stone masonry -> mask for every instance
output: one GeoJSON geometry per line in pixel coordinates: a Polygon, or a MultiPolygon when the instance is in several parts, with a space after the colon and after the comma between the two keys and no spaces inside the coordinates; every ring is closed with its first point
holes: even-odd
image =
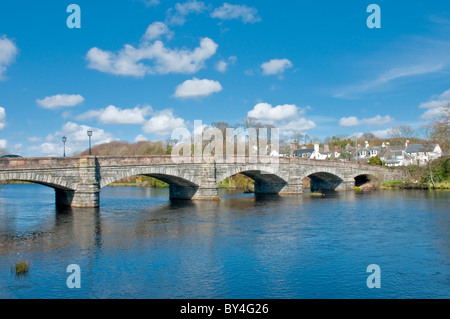
{"type": "Polygon", "coordinates": [[[45,185],[55,188],[56,204],[77,207],[98,207],[100,203],[100,192],[103,187],[123,178],[138,175],[147,175],[161,180],[169,184],[169,193],[171,198],[178,199],[219,200],[218,183],[229,177],[239,173],[249,176],[255,181],[255,193],[302,194],[302,178],[311,177],[311,190],[324,190],[328,189],[345,190],[352,189],[355,185],[355,178],[364,175],[368,176],[381,182],[391,180],[404,178],[401,170],[383,167],[346,162],[316,160],[297,158],[279,158],[279,162],[275,164],[262,160],[252,164],[246,159],[231,163],[219,163],[212,160],[193,160],[182,163],[175,163],[170,156],[146,156],[106,157],[86,156],[84,157],[32,158],[9,158],[0,160],[0,180],[10,180],[27,181],[45,185]]]}

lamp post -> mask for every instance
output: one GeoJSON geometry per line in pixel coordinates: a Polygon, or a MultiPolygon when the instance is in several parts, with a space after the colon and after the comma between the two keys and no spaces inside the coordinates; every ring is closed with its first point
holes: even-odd
{"type": "Polygon", "coordinates": [[[91,141],[92,131],[90,128],[87,132],[88,138],[89,136],[89,155],[92,155],[91,148],[91,141]]]}
{"type": "Polygon", "coordinates": [[[63,157],[67,156],[65,154],[65,144],[67,140],[67,138],[68,137],[64,136],[62,137],[62,141],[64,145],[64,150],[63,157]]]}

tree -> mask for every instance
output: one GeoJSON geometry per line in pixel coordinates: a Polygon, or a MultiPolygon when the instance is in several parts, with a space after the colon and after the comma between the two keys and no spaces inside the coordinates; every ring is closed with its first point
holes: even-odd
{"type": "Polygon", "coordinates": [[[294,132],[294,133],[291,138],[293,139],[291,140],[296,140],[298,142],[302,141],[304,137],[304,134],[300,132],[294,132]]]}
{"type": "Polygon", "coordinates": [[[261,127],[261,124],[256,118],[247,116],[243,120],[242,119],[244,128],[256,128],[261,127]]]}
{"type": "Polygon", "coordinates": [[[441,149],[446,153],[450,152],[450,103],[448,103],[442,107],[440,112],[441,118],[438,120],[436,120],[432,123],[430,136],[432,141],[440,145],[441,149]]]}
{"type": "Polygon", "coordinates": [[[340,156],[341,156],[342,159],[346,161],[346,160],[350,161],[353,156],[352,155],[350,152],[348,152],[344,151],[346,152],[342,152],[340,156]]]}
{"type": "MultiPolygon", "coordinates": [[[[354,145],[354,141],[346,136],[342,135],[337,135],[339,136],[334,136],[330,139],[328,143],[331,143],[333,147],[336,146],[340,147],[338,148],[341,149],[345,149],[349,143],[351,146],[354,145]]],[[[367,133],[370,134],[372,133],[367,133]]]]}
{"type": "Polygon", "coordinates": [[[414,137],[416,134],[416,132],[411,126],[407,125],[400,125],[398,128],[401,137],[408,138],[414,137]]]}
{"type": "Polygon", "coordinates": [[[373,133],[363,133],[361,137],[361,139],[363,139],[365,141],[369,141],[369,142],[376,137],[375,136],[373,133]]]}
{"type": "Polygon", "coordinates": [[[374,165],[383,165],[383,164],[381,160],[378,156],[374,156],[376,157],[371,157],[368,162],[369,164],[374,165]]]}

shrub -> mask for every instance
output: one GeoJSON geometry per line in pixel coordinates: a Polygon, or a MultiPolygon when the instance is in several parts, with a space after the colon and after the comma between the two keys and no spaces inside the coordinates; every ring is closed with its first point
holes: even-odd
{"type": "Polygon", "coordinates": [[[369,164],[374,165],[383,165],[383,164],[381,160],[378,156],[374,156],[376,157],[371,157],[368,162],[369,164]]]}

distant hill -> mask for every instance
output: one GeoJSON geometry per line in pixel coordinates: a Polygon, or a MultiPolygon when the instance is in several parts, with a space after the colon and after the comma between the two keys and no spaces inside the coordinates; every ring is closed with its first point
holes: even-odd
{"type": "MultiPolygon", "coordinates": [[[[149,141],[143,141],[135,143],[132,143],[120,141],[112,141],[114,142],[106,143],[102,144],[93,146],[91,150],[93,155],[102,156],[117,156],[150,155],[164,155],[169,153],[166,152],[167,148],[164,142],[160,141],[155,142],[149,141]]],[[[78,155],[89,155],[89,150],[85,150],[78,155]]]]}

